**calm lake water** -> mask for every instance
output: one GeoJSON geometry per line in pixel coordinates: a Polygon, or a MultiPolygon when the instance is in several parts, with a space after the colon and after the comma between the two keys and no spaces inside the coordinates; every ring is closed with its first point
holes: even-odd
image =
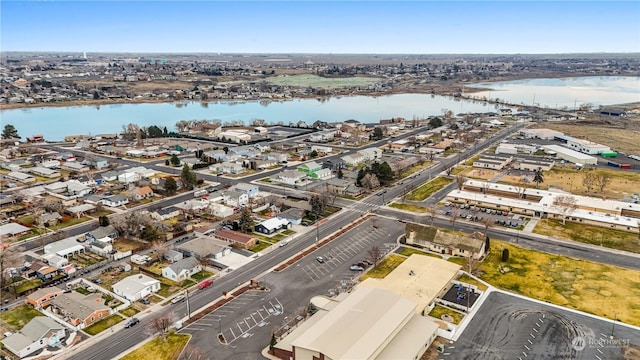
{"type": "Polygon", "coordinates": [[[173,130],[177,121],[197,119],[219,119],[223,122],[237,120],[249,123],[254,119],[263,119],[269,124],[297,122],[301,120],[309,124],[317,120],[332,122],[354,119],[366,123],[370,123],[393,117],[402,117],[409,119],[434,115],[441,115],[447,110],[451,110],[455,113],[466,112],[486,112],[495,111],[496,107],[492,104],[470,101],[458,101],[450,98],[420,94],[399,94],[379,97],[359,96],[332,98],[321,101],[314,99],[297,99],[289,101],[273,102],[264,105],[257,101],[236,102],[222,101],[205,105],[198,102],[180,103],[125,104],[92,106],[56,107],[5,110],[0,113],[2,124],[13,124],[23,138],[39,133],[44,134],[46,140],[63,140],[66,135],[81,134],[118,133],[124,124],[135,123],[141,126],[155,125],[173,130]]]}
{"type": "MultiPolygon", "coordinates": [[[[66,135],[83,134],[116,133],[121,131],[123,125],[135,123],[141,126],[155,125],[173,130],[177,121],[197,119],[218,119],[224,122],[236,120],[249,123],[254,119],[263,119],[269,124],[297,122],[301,120],[309,124],[317,120],[332,122],[354,119],[368,124],[393,117],[411,118],[443,114],[448,109],[455,113],[495,111],[497,107],[483,102],[461,101],[445,97],[420,94],[397,94],[377,97],[359,96],[332,98],[320,101],[316,99],[301,99],[263,104],[257,101],[236,102],[226,101],[204,104],[198,102],[180,103],[126,104],[93,106],[51,107],[5,110],[0,113],[0,124],[13,124],[23,138],[40,133],[48,140],[62,140],[66,135]]],[[[582,77],[559,79],[535,79],[467,85],[468,86],[489,87],[496,90],[477,93],[473,96],[506,99],[512,103],[530,105],[533,101],[543,107],[558,108],[579,106],[584,103],[603,105],[626,103],[640,101],[640,77],[582,77]]]]}
{"type": "Polygon", "coordinates": [[[513,81],[480,83],[466,86],[471,87],[491,88],[491,91],[486,91],[466,94],[479,99],[484,96],[489,99],[501,99],[513,104],[533,105],[534,101],[537,106],[559,109],[565,108],[570,109],[577,109],[583,104],[590,104],[594,107],[601,105],[609,105],[640,102],[640,77],[604,76],[602,77],[583,77],[548,79],[528,79],[513,81]]]}

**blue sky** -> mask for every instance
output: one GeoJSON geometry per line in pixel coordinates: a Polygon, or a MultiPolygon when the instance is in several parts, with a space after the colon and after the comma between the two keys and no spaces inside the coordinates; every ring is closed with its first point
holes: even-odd
{"type": "Polygon", "coordinates": [[[358,1],[337,2],[327,1],[280,2],[268,1],[253,2],[195,1],[189,2],[167,1],[13,1],[1,0],[0,49],[4,51],[173,52],[326,53],[556,53],[579,52],[640,52],[640,2],[588,2],[454,1],[446,2],[424,1],[401,2],[381,1],[372,2],[358,1]]]}

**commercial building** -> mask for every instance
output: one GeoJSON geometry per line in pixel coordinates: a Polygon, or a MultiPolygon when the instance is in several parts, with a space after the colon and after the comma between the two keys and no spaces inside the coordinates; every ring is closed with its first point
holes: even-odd
{"type": "Polygon", "coordinates": [[[543,148],[548,155],[554,155],[558,158],[575,164],[586,165],[597,165],[597,160],[595,157],[557,145],[544,145],[543,148]]]}
{"type": "Polygon", "coordinates": [[[479,159],[473,162],[473,167],[485,169],[501,170],[505,168],[513,159],[512,157],[492,156],[481,156],[479,159]]]}

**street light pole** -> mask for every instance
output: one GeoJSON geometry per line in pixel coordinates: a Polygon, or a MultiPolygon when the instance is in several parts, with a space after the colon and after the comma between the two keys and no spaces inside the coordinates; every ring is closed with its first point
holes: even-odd
{"type": "Polygon", "coordinates": [[[190,312],[189,297],[188,290],[185,290],[186,300],[187,316],[189,320],[190,318],[190,312]]]}

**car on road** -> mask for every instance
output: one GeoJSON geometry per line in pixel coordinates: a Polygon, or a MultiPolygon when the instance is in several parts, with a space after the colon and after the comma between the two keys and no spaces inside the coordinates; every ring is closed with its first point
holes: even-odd
{"type": "Polygon", "coordinates": [[[279,247],[283,247],[287,245],[289,242],[288,240],[284,240],[286,241],[281,241],[279,245],[279,247]]]}
{"type": "Polygon", "coordinates": [[[172,304],[175,304],[182,301],[186,299],[185,295],[182,295],[182,294],[173,298],[171,301],[172,304]]]}
{"type": "Polygon", "coordinates": [[[356,264],[352,265],[351,264],[350,270],[355,271],[364,271],[364,268],[363,267],[356,264]]]}
{"type": "Polygon", "coordinates": [[[140,322],[141,321],[137,318],[132,318],[125,324],[125,328],[129,328],[134,326],[140,322]]]}
{"type": "Polygon", "coordinates": [[[387,193],[387,190],[384,190],[382,191],[377,194],[378,196],[382,196],[383,194],[387,193]]]}
{"type": "Polygon", "coordinates": [[[325,259],[321,256],[317,256],[316,259],[317,262],[320,263],[324,263],[325,261],[325,259]]]}
{"type": "Polygon", "coordinates": [[[213,284],[214,283],[210,280],[206,280],[202,282],[198,285],[199,289],[203,289],[207,288],[213,284]]]}

